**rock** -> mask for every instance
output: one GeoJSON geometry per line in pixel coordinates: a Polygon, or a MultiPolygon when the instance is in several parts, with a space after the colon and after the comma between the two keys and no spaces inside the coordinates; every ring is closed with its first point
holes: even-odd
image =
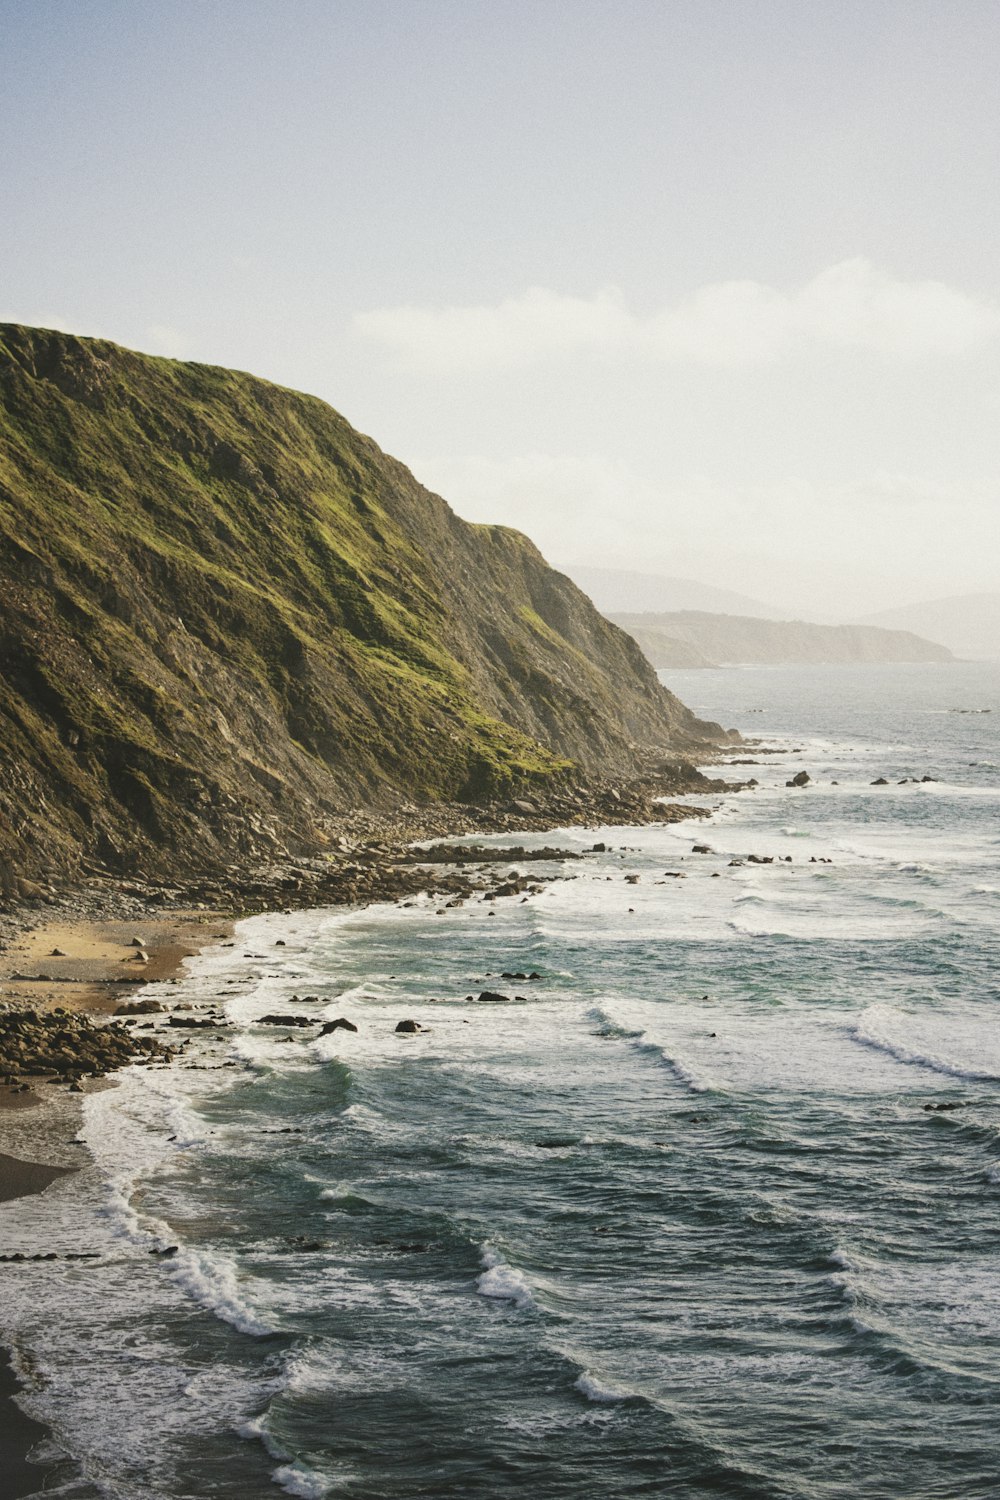
{"type": "Polygon", "coordinates": [[[49,956],[63,957],[67,956],[65,952],[57,947],[51,950],[49,956]]]}
{"type": "Polygon", "coordinates": [[[880,777],[870,783],[873,786],[884,786],[889,784],[886,778],[880,777]]]}
{"type": "Polygon", "coordinates": [[[423,1028],[416,1021],[409,1019],[398,1022],[395,1028],[395,1033],[412,1034],[420,1032],[423,1028]]]}
{"type": "Polygon", "coordinates": [[[923,775],[920,779],[921,783],[931,783],[936,782],[937,779],[931,776],[927,775],[923,775]]]}
{"type": "Polygon", "coordinates": [[[700,854],[708,854],[712,852],[710,846],[703,844],[696,844],[692,846],[692,852],[700,854]]]}
{"type": "Polygon", "coordinates": [[[606,844],[602,842],[597,842],[592,847],[592,852],[606,852],[607,848],[606,844]]]}
{"type": "Polygon", "coordinates": [[[161,1012],[164,1008],[161,1003],[153,999],[146,999],[134,1001],[126,1001],[116,1008],[114,1015],[119,1016],[131,1016],[161,1012]]]}
{"type": "Polygon", "coordinates": [[[641,877],[637,874],[628,874],[624,877],[626,883],[634,884],[639,883],[641,877]]]}
{"type": "Polygon", "coordinates": [[[511,810],[522,814],[528,816],[536,814],[538,809],[535,804],[526,799],[515,799],[511,804],[511,810]]]}
{"type": "Polygon", "coordinates": [[[341,1017],[331,1021],[327,1022],[323,1024],[319,1033],[321,1037],[342,1029],[353,1032],[358,1032],[358,1027],[347,1018],[341,1017]]]}
{"type": "Polygon", "coordinates": [[[479,1003],[511,1003],[511,997],[502,993],[483,990],[476,998],[479,1003]]]}
{"type": "Polygon", "coordinates": [[[810,781],[810,776],[806,771],[801,771],[785,783],[786,787],[805,787],[810,781]]]}
{"type": "Polygon", "coordinates": [[[137,936],[133,936],[130,940],[127,946],[139,949],[145,949],[147,945],[146,940],[137,936]]]}
{"type": "Polygon", "coordinates": [[[312,1018],[293,1014],[268,1014],[257,1018],[256,1024],[299,1027],[311,1026],[316,1023],[312,1018]]]}

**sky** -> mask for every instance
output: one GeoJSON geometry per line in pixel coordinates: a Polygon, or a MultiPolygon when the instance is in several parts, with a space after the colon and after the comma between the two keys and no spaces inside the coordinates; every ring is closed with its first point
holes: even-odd
{"type": "Polygon", "coordinates": [[[556,566],[620,567],[698,580],[829,619],[1000,586],[1000,217],[998,195],[1000,5],[970,0],[302,0],[0,0],[0,318],[106,337],[154,353],[235,366],[326,399],[468,518],[523,528],[556,566]]]}

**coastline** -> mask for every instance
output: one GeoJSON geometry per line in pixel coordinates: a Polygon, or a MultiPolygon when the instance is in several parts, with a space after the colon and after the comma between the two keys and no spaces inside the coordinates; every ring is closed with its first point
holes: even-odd
{"type": "MultiPolygon", "coordinates": [[[[433,809],[430,817],[408,812],[384,837],[372,839],[370,820],[360,816],[368,838],[342,838],[336,857],[293,864],[252,871],[229,883],[230,900],[209,905],[190,897],[223,893],[209,881],[169,892],[131,880],[93,879],[43,904],[21,905],[3,915],[0,948],[0,1006],[48,1013],[59,1009],[105,1021],[126,1004],[141,1000],[144,985],[175,982],[185,961],[215,943],[231,941],[238,919],[261,912],[396,901],[426,890],[458,902],[493,883],[481,865],[447,862],[441,849],[424,861],[415,843],[504,833],[543,832],[556,827],[666,824],[708,816],[709,808],[656,801],[647,784],[622,791],[618,788],[575,808],[433,809]]],[[[0,1083],[0,1204],[40,1193],[60,1178],[79,1169],[77,1133],[87,1092],[116,1085],[110,1077],[78,1082],[70,1095],[64,1082],[0,1083]]],[[[8,1351],[0,1344],[0,1452],[4,1457],[5,1500],[22,1500],[44,1483],[44,1469],[30,1461],[29,1454],[49,1431],[23,1411],[16,1398],[23,1387],[8,1351]]],[[[731,792],[745,785],[711,780],[694,771],[672,786],[673,794],[731,792]]],[[[508,864],[525,851],[517,846],[482,853],[487,862],[508,864]]],[[[516,896],[528,880],[497,892],[516,896]]]]}

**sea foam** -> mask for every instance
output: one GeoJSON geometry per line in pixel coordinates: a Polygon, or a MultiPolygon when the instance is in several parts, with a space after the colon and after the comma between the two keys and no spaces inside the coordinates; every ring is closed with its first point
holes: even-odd
{"type": "Polygon", "coordinates": [[[486,1269],[477,1279],[477,1289],[480,1295],[499,1300],[506,1300],[521,1308],[535,1307],[535,1303],[531,1288],[523,1273],[508,1264],[490,1244],[482,1246],[481,1263],[486,1269]]]}

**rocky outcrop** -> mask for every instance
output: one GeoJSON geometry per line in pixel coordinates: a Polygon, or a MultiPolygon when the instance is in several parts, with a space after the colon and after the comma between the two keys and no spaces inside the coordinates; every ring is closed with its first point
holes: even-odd
{"type": "Polygon", "coordinates": [[[604,620],[575,585],[548,567],[528,538],[502,527],[470,525],[323,402],[232,371],[141,356],[106,342],[0,324],[0,869],[23,897],[54,874],[97,868],[165,878],[273,857],[316,854],[329,845],[345,809],[509,797],[532,806],[538,791],[589,776],[630,776],[655,753],[688,758],[722,736],[663,689],[631,638],[604,620]]]}

